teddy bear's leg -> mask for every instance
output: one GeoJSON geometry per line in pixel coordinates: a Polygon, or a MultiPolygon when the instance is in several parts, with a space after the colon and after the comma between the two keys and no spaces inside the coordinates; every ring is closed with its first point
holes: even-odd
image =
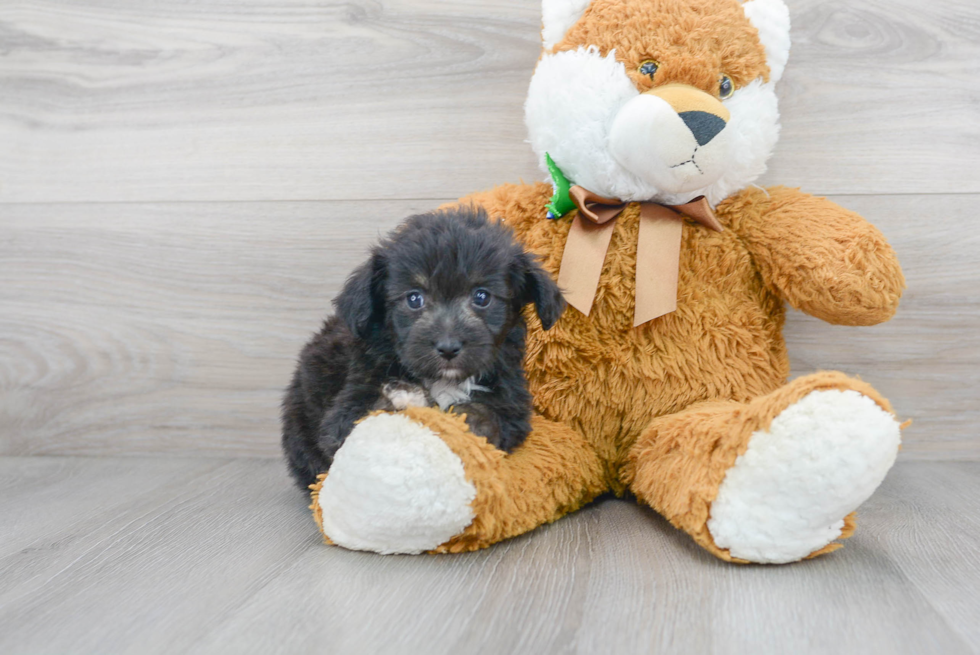
{"type": "Polygon", "coordinates": [[[872,494],[896,459],[901,433],[889,403],[867,384],[839,373],[825,372],[802,377],[773,392],[744,404],[731,401],[704,403],[652,421],[635,444],[623,473],[633,492],[716,556],[731,561],[774,563],[794,561],[837,549],[836,539],[849,537],[854,527],[853,511],[872,494]]]}
{"type": "Polygon", "coordinates": [[[313,513],[327,541],[352,549],[385,553],[456,552],[475,550],[528,531],[580,507],[608,488],[605,470],[591,446],[569,427],[534,416],[528,439],[509,455],[470,433],[461,417],[430,408],[411,408],[397,414],[381,413],[367,417],[355,427],[335,457],[330,470],[313,488],[313,513]]]}

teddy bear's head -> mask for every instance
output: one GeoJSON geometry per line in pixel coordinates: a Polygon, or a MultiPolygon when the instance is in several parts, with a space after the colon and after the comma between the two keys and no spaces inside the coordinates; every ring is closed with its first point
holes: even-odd
{"type": "Polygon", "coordinates": [[[783,71],[789,52],[789,12],[781,0],[620,0],[543,0],[543,54],[532,79],[525,109],[530,141],[545,171],[546,152],[570,181],[600,195],[625,200],[680,204],[702,194],[714,205],[762,175],[779,133],[777,99],[773,88],[783,71]]]}

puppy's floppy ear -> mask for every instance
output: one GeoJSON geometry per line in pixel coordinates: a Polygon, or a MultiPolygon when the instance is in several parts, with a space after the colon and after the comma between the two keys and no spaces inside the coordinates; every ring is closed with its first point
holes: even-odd
{"type": "Polygon", "coordinates": [[[369,336],[372,326],[384,322],[384,285],[387,275],[387,264],[381,251],[375,251],[369,261],[357,268],[348,278],[341,292],[333,301],[339,317],[344,321],[352,333],[357,337],[363,339],[369,336]]]}
{"type": "Polygon", "coordinates": [[[539,265],[533,256],[527,253],[522,253],[519,266],[522,271],[523,279],[521,304],[534,303],[536,311],[541,321],[544,330],[549,330],[559,319],[566,307],[566,303],[559,288],[548,273],[539,265]]]}

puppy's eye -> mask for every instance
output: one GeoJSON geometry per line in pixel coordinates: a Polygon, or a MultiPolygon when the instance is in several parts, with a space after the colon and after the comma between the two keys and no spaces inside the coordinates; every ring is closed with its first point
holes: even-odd
{"type": "Polygon", "coordinates": [[[478,289],[473,292],[472,301],[475,306],[483,308],[490,304],[492,296],[486,289],[478,289]]]}
{"type": "Polygon", "coordinates": [[[731,97],[736,89],[731,78],[727,75],[722,75],[719,88],[719,97],[722,99],[726,99],[731,97]]]}
{"type": "Polygon", "coordinates": [[[648,76],[652,81],[660,65],[654,60],[646,60],[640,64],[638,71],[643,75],[648,76]]]}
{"type": "Polygon", "coordinates": [[[424,299],[423,295],[419,292],[414,291],[409,293],[406,297],[406,301],[409,307],[414,310],[421,309],[424,305],[424,299]]]}

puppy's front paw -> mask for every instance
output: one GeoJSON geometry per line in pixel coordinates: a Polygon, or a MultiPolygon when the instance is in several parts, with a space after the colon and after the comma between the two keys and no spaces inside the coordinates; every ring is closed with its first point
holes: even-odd
{"type": "Polygon", "coordinates": [[[500,419],[488,407],[479,403],[465,403],[467,404],[455,405],[452,409],[453,413],[465,415],[465,421],[473,434],[487,439],[488,443],[499,449],[504,449],[502,445],[500,419]]]}
{"type": "Polygon", "coordinates": [[[429,400],[425,391],[421,386],[402,381],[386,383],[382,389],[382,394],[389,404],[392,409],[396,411],[403,410],[409,407],[426,407],[430,405],[429,400]]]}

